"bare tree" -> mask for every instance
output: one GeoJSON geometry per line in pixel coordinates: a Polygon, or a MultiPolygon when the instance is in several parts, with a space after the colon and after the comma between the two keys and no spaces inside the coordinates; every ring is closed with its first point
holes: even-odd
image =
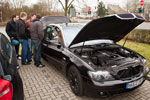
{"type": "Polygon", "coordinates": [[[9,20],[10,18],[10,14],[11,16],[13,12],[11,11],[10,4],[7,2],[2,2],[0,8],[0,12],[2,13],[1,16],[1,20],[2,18],[5,22],[5,20],[9,20]]]}
{"type": "Polygon", "coordinates": [[[133,13],[137,13],[139,4],[139,1],[135,0],[127,0],[127,5],[126,6],[127,12],[133,13]]]}
{"type": "Polygon", "coordinates": [[[62,0],[58,0],[58,1],[61,5],[64,11],[64,15],[67,16],[68,9],[69,9],[71,5],[75,0],[65,0],[63,4],[63,1],[62,0]]]}
{"type": "Polygon", "coordinates": [[[12,8],[17,9],[18,8],[22,8],[25,2],[25,0],[5,0],[10,3],[8,4],[10,4],[12,8]]]}
{"type": "Polygon", "coordinates": [[[44,0],[40,3],[44,5],[45,5],[45,10],[48,12],[50,12],[52,8],[52,1],[54,0],[44,0]]]}
{"type": "Polygon", "coordinates": [[[81,12],[87,15],[88,13],[88,7],[90,7],[86,4],[84,4],[81,10],[81,12]]]}

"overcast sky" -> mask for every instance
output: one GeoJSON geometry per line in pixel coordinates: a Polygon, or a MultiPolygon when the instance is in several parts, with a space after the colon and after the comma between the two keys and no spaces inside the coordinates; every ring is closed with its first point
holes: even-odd
{"type": "MultiPolygon", "coordinates": [[[[126,3],[126,0],[101,0],[102,1],[107,4],[109,3],[109,4],[118,4],[118,5],[124,6],[125,3],[126,3]]],[[[91,5],[94,5],[96,3],[97,0],[86,0],[87,3],[91,5]]],[[[40,0],[27,0],[27,2],[28,4],[33,4],[40,0]]],[[[41,0],[40,1],[41,1],[41,0]]],[[[63,0],[62,0],[63,1],[63,0]]],[[[100,0],[99,0],[100,1],[100,0]]]]}
{"type": "MultiPolygon", "coordinates": [[[[104,4],[108,5],[107,4],[115,4],[115,5],[120,5],[121,7],[125,7],[126,3],[127,3],[127,0],[101,0],[102,1],[104,2],[104,4]]],[[[94,9],[95,6],[97,5],[97,0],[85,0],[86,2],[85,2],[88,6],[90,6],[91,8],[94,9]]],[[[27,5],[31,5],[37,3],[37,1],[39,1],[39,0],[27,0],[27,2],[26,3],[27,5]]],[[[83,3],[80,5],[80,4],[78,4],[77,2],[74,2],[74,5],[76,5],[82,7],[83,3]]],[[[61,6],[59,5],[59,6],[57,5],[58,10],[61,9],[61,6]]],[[[40,0],[41,1],[41,0],[40,0]]],[[[64,1],[64,0],[63,0],[64,1]]],[[[99,0],[100,1],[100,0],[99,0]]]]}
{"type": "MultiPolygon", "coordinates": [[[[126,0],[100,0],[102,1],[106,4],[114,4],[122,6],[125,6],[126,2],[126,0]]],[[[93,1],[97,2],[96,1],[98,0],[87,0],[88,2],[89,3],[87,4],[94,5],[93,1]]]]}

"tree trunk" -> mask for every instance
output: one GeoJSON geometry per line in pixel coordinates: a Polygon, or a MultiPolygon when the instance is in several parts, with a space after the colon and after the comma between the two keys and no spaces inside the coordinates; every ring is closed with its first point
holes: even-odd
{"type": "Polygon", "coordinates": [[[65,13],[64,11],[65,15],[66,16],[67,16],[68,4],[68,0],[65,0],[65,11],[64,9],[65,13]]]}
{"type": "Polygon", "coordinates": [[[64,15],[67,16],[67,11],[69,10],[65,9],[64,15]]]}

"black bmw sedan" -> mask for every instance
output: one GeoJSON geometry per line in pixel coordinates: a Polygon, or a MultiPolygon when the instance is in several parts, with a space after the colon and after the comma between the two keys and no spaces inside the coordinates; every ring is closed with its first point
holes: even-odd
{"type": "MultiPolygon", "coordinates": [[[[143,17],[135,14],[117,14],[93,20],[87,24],[73,23],[67,23],[70,21],[66,21],[66,23],[58,23],[53,22],[46,26],[44,34],[44,39],[42,44],[43,52],[42,51],[43,58],[47,60],[56,67],[61,70],[66,76],[70,84],[71,89],[76,95],[81,96],[86,94],[90,92],[91,93],[97,95],[105,96],[116,93],[132,90],[142,85],[145,80],[145,77],[149,71],[148,67],[146,65],[146,59],[141,55],[123,46],[117,44],[115,43],[119,41],[129,33],[133,29],[144,21],[143,17]]],[[[48,19],[46,22],[48,23],[48,19]]]]}
{"type": "Polygon", "coordinates": [[[13,47],[7,38],[1,33],[0,34],[0,100],[24,100],[23,84],[19,74],[16,67],[17,67],[18,63],[17,65],[17,60],[15,51],[13,47]]]}

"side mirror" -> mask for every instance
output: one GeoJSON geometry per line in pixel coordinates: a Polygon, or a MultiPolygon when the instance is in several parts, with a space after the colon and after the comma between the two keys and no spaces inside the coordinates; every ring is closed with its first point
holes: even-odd
{"type": "Polygon", "coordinates": [[[57,47],[59,50],[61,48],[61,44],[58,44],[57,47]]]}
{"type": "Polygon", "coordinates": [[[8,81],[12,81],[12,79],[11,75],[7,75],[3,76],[3,80],[4,79],[8,81]]]}

